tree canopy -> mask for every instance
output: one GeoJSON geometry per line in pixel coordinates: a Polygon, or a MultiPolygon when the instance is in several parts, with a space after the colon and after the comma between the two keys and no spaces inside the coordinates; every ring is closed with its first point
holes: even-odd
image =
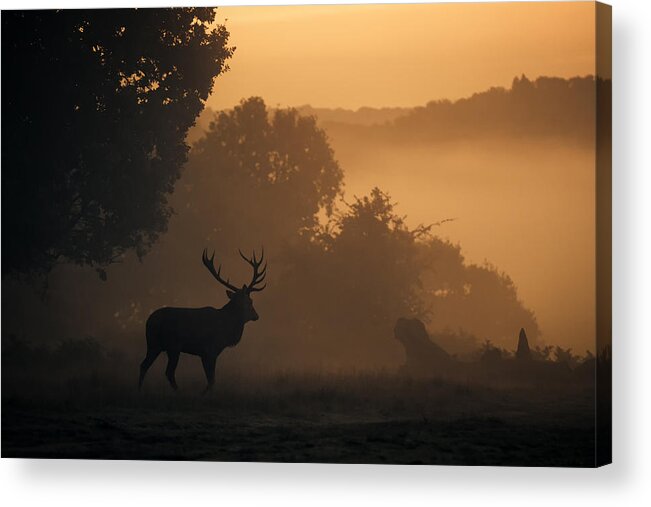
{"type": "Polygon", "coordinates": [[[165,229],[172,210],[167,200],[187,156],[186,135],[213,87],[214,78],[224,71],[234,49],[227,46],[229,34],[224,26],[216,23],[216,10],[209,8],[178,8],[170,9],[129,9],[2,12],[3,132],[2,155],[3,210],[3,274],[47,273],[59,261],[102,267],[116,261],[125,251],[132,249],[141,257],[165,229]]]}
{"type": "Polygon", "coordinates": [[[519,329],[524,326],[532,340],[538,339],[539,331],[534,314],[518,299],[516,287],[510,279],[490,265],[480,266],[467,263],[457,246],[432,234],[435,226],[410,227],[398,212],[389,195],[376,187],[366,196],[358,197],[335,212],[330,221],[285,253],[287,267],[273,289],[283,296],[269,300],[268,337],[255,347],[269,347],[264,357],[280,356],[286,361],[304,365],[355,368],[396,366],[402,359],[402,347],[392,335],[398,317],[416,317],[425,321],[432,332],[450,335],[445,345],[451,353],[460,352],[464,341],[472,340],[471,348],[478,348],[483,339],[488,338],[501,345],[510,347],[519,329]]]}
{"type": "Polygon", "coordinates": [[[205,136],[195,144],[187,169],[188,177],[187,185],[182,185],[175,196],[179,202],[188,203],[194,214],[195,223],[208,217],[213,242],[219,244],[242,236],[242,230],[252,241],[263,241],[269,245],[287,240],[317,226],[319,212],[330,214],[337,196],[342,191],[343,173],[337,162],[324,131],[317,127],[315,118],[301,115],[293,108],[269,111],[261,98],[253,97],[243,101],[232,110],[222,112],[216,116],[205,136]]]}

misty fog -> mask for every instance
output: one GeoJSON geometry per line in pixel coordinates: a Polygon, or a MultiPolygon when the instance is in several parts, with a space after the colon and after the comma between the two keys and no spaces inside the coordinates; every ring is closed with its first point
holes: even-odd
{"type": "Polygon", "coordinates": [[[564,80],[545,78],[534,81],[515,78],[512,91],[493,89],[456,104],[437,102],[415,110],[330,110],[302,107],[299,111],[266,109],[262,99],[252,99],[219,117],[207,108],[187,137],[194,148],[171,200],[174,210],[167,231],[140,261],[131,253],[107,270],[108,280],[103,282],[95,270],[61,265],[48,276],[46,289],[15,284],[15,296],[2,302],[13,316],[2,325],[15,336],[48,341],[90,336],[138,355],[142,348],[142,331],[147,316],[158,306],[222,306],[225,294],[200,265],[199,254],[203,248],[215,249],[218,261],[237,284],[249,277],[236,252],[265,246],[270,264],[270,289],[255,298],[264,320],[252,326],[234,361],[261,363],[268,368],[398,366],[405,356],[401,346],[392,337],[392,326],[398,316],[423,318],[430,332],[446,340],[451,353],[463,353],[487,340],[512,351],[519,328],[526,327],[533,345],[557,345],[580,354],[595,350],[594,159],[590,111],[591,78],[564,80]],[[384,222],[385,233],[346,248],[346,220],[365,235],[384,222]],[[521,104],[557,119],[554,123],[522,119],[521,104]],[[437,139],[441,114],[455,127],[453,137],[437,139]],[[393,273],[390,261],[413,263],[415,272],[393,273]],[[482,111],[494,109],[494,129],[477,130],[479,124],[491,124],[482,111]],[[568,104],[549,113],[540,97],[568,104]],[[313,277],[329,265],[334,267],[323,280],[313,277]],[[417,241],[419,226],[431,226],[426,236],[417,241]],[[373,274],[354,282],[358,268],[373,274]],[[386,252],[383,234],[396,239],[386,252]],[[573,133],[568,139],[554,135],[557,129],[573,133]],[[378,286],[372,278],[386,277],[378,286]],[[410,240],[400,247],[401,235],[410,240]]]}
{"type": "Polygon", "coordinates": [[[333,129],[331,136],[337,158],[346,170],[346,196],[363,195],[376,185],[389,190],[410,225],[427,224],[449,218],[455,219],[438,227],[434,233],[461,245],[463,253],[469,262],[481,264],[487,261],[509,274],[526,306],[534,310],[540,324],[542,341],[574,348],[576,352],[594,351],[595,329],[595,214],[594,151],[588,147],[546,140],[536,142],[507,139],[460,141],[424,146],[363,142],[340,135],[333,129]]]}

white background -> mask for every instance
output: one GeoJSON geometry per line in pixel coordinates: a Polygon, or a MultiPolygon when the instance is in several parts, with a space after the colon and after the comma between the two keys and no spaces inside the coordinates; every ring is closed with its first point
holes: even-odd
{"type": "MultiPolygon", "coordinates": [[[[613,133],[614,137],[613,194],[614,427],[614,464],[600,469],[538,469],[471,467],[263,464],[16,460],[0,460],[0,499],[4,505],[89,505],[94,507],[138,504],[150,506],[241,505],[324,505],[343,504],[402,505],[545,506],[558,505],[625,506],[651,505],[651,344],[650,249],[651,167],[650,146],[651,44],[651,18],[648,0],[613,0],[613,133]]],[[[134,2],[62,2],[26,1],[1,2],[2,8],[133,6],[134,2]]],[[[219,4],[274,4],[278,1],[225,1],[219,4]]],[[[137,5],[159,6],[170,2],[138,0],[137,5]]],[[[286,0],[285,4],[306,3],[286,0]]],[[[315,3],[352,3],[332,1],[315,3]]],[[[172,2],[178,6],[189,2],[172,2]]]]}

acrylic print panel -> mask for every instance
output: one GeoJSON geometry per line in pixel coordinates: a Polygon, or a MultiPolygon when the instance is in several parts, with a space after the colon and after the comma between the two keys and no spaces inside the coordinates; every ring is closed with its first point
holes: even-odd
{"type": "Polygon", "coordinates": [[[256,7],[2,12],[2,456],[7,457],[593,467],[610,462],[610,7],[592,2],[517,2],[513,3],[256,7]]]}

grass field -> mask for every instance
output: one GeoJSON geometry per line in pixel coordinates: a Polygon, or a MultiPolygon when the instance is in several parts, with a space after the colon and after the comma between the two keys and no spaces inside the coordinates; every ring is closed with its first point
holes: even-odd
{"type": "Polygon", "coordinates": [[[592,466],[594,462],[594,391],[586,388],[550,389],[493,388],[433,380],[416,380],[388,373],[314,374],[275,374],[253,378],[230,374],[219,379],[214,393],[204,396],[198,394],[202,387],[198,379],[180,381],[182,389],[175,394],[158,378],[150,379],[141,394],[129,382],[95,373],[85,376],[17,384],[3,373],[2,424],[2,457],[305,462],[544,466],[592,466]]]}

